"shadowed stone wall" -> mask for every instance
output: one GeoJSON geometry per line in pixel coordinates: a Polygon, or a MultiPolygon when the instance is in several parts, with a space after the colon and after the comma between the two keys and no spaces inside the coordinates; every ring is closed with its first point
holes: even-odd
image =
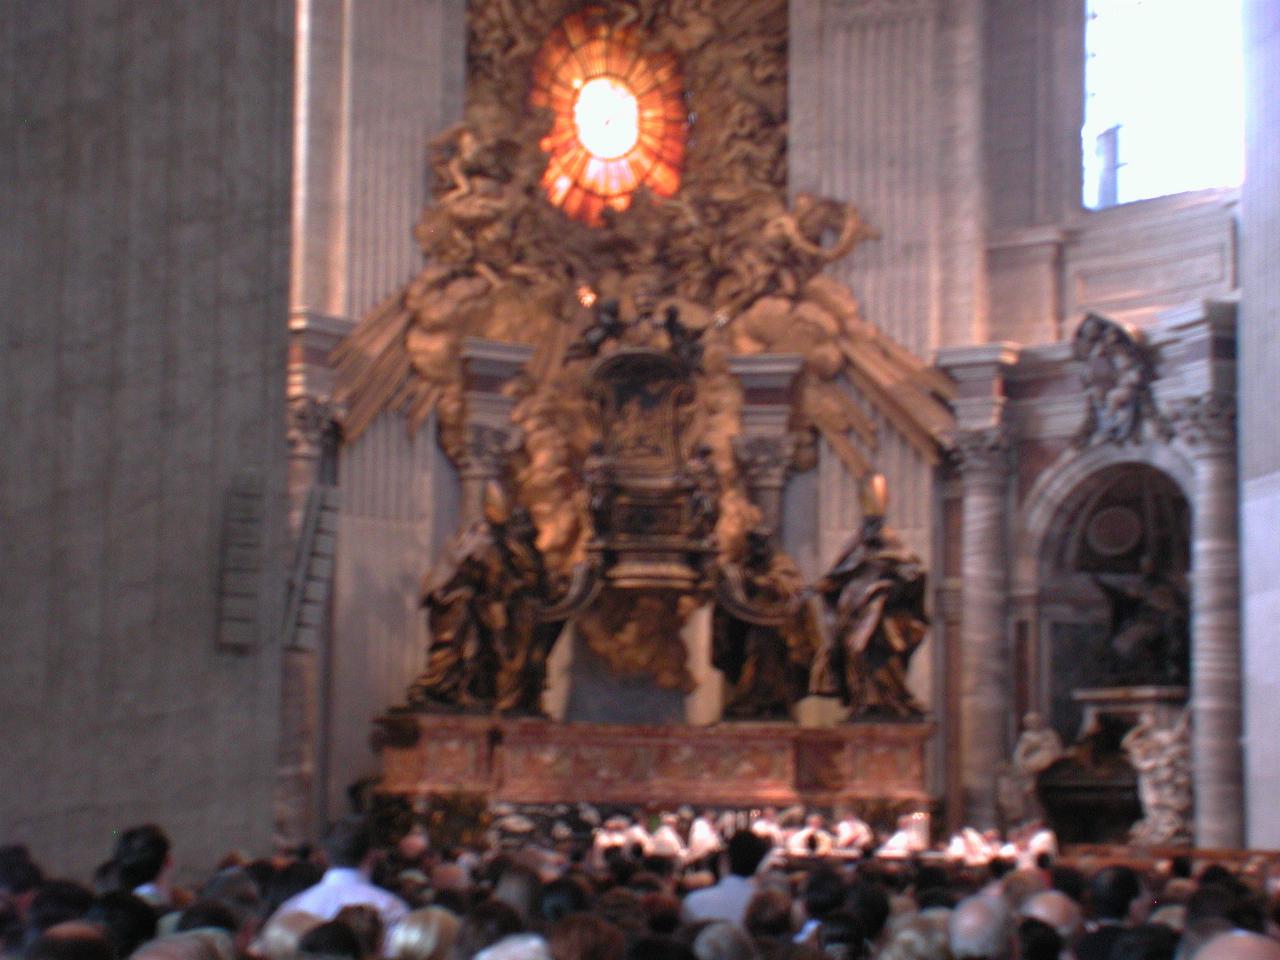
{"type": "Polygon", "coordinates": [[[0,352],[0,404],[7,434],[0,450],[0,741],[0,836],[27,843],[51,869],[83,876],[110,853],[112,828],[154,819],[175,837],[178,865],[204,872],[229,845],[268,850],[279,694],[277,635],[283,595],[284,379],[287,303],[293,4],[287,1],[130,4],[108,0],[49,1],[0,6],[0,160],[4,345],[0,352]]]}

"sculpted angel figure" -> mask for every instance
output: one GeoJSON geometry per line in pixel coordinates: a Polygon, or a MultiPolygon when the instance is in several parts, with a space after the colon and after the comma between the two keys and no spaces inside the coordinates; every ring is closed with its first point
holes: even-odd
{"type": "Polygon", "coordinates": [[[863,524],[832,567],[814,586],[814,591],[823,601],[829,634],[815,665],[815,692],[837,696],[851,708],[851,718],[867,716],[914,717],[924,712],[906,685],[909,660],[925,638],[930,622],[925,612],[926,576],[921,560],[904,545],[883,519],[888,498],[884,477],[876,473],[863,484],[863,524]]]}

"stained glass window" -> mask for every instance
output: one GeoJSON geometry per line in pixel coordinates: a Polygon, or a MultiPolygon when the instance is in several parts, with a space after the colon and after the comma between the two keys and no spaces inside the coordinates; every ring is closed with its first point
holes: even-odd
{"type": "Polygon", "coordinates": [[[534,64],[529,104],[553,111],[553,129],[540,143],[549,160],[541,182],[550,201],[571,217],[594,226],[600,224],[606,207],[621,211],[629,207],[634,193],[641,185],[661,196],[671,196],[678,190],[685,148],[687,117],[679,65],[673,56],[641,51],[638,34],[632,27],[610,24],[600,8],[588,8],[566,17],[543,44],[534,64]]]}

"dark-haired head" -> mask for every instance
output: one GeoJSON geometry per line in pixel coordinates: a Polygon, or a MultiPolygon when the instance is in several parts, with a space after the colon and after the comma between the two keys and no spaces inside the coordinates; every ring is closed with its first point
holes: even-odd
{"type": "Polygon", "coordinates": [[[137,947],[156,936],[157,916],[153,907],[140,897],[126,891],[113,891],[98,896],[85,916],[85,920],[102,928],[117,957],[124,958],[130,956],[137,947]]]}
{"type": "Polygon", "coordinates": [[[1099,919],[1123,920],[1127,918],[1131,905],[1141,892],[1141,883],[1135,871],[1123,865],[1104,868],[1095,875],[1090,884],[1090,899],[1094,914],[1099,919]]]}
{"type": "Polygon", "coordinates": [[[362,956],[361,946],[357,935],[344,923],[334,920],[319,925],[303,935],[298,944],[298,952],[303,957],[345,958],[345,960],[361,960],[362,956]]]}
{"type": "Polygon", "coordinates": [[[330,828],[324,839],[323,845],[331,866],[337,867],[356,868],[361,867],[374,847],[372,832],[365,818],[360,816],[349,816],[336,821],[330,828]]]}
{"type": "Polygon", "coordinates": [[[148,823],[129,828],[120,835],[113,857],[116,867],[118,883],[125,889],[131,890],[156,880],[168,861],[170,849],[169,839],[163,830],[155,824],[148,823]]]}
{"type": "Polygon", "coordinates": [[[770,847],[768,841],[751,831],[742,831],[735,834],[728,842],[727,851],[730,871],[735,875],[748,878],[753,875],[769,851],[770,847]]]}

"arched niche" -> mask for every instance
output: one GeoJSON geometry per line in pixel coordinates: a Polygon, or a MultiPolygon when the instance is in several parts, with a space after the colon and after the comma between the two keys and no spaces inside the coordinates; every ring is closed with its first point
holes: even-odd
{"type": "Polygon", "coordinates": [[[1120,675],[1111,651],[1111,604],[1102,583],[1118,591],[1143,592],[1156,576],[1186,594],[1190,564],[1191,505],[1176,475],[1146,461],[1109,457],[1092,470],[1075,472],[1070,485],[1058,484],[1052,510],[1042,501],[1039,528],[1031,557],[1034,569],[1041,708],[1067,743],[1076,738],[1083,712],[1072,696],[1076,690],[1134,684],[1133,678],[1120,675]]]}

